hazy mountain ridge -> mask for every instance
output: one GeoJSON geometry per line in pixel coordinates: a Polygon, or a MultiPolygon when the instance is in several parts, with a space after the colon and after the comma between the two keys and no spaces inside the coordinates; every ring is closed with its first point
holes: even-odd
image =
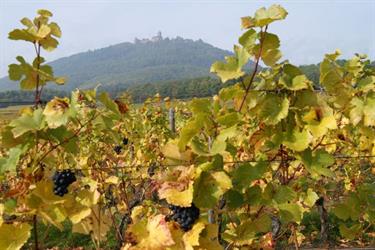
{"type": "MultiPolygon", "coordinates": [[[[232,54],[231,52],[217,48],[200,40],[195,41],[178,37],[174,39],[164,38],[160,37],[153,37],[151,40],[147,39],[135,39],[134,43],[126,42],[95,50],[80,53],[50,62],[56,76],[66,76],[68,79],[68,83],[62,87],[57,87],[58,89],[67,90],[71,90],[78,87],[83,88],[93,87],[100,83],[103,87],[120,84],[124,86],[129,86],[133,84],[166,81],[208,76],[210,66],[214,61],[223,60],[224,56],[232,54]]],[[[0,79],[0,91],[13,90],[18,89],[18,84],[6,78],[0,79]]]]}

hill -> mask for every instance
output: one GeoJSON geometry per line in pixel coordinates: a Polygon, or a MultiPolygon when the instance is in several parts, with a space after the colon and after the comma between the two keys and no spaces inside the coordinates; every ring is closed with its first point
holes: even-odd
{"type": "MultiPolygon", "coordinates": [[[[200,40],[195,41],[178,37],[174,39],[163,38],[159,32],[159,35],[150,39],[135,39],[134,43],[127,42],[92,51],[84,52],[56,60],[50,63],[53,67],[56,75],[67,76],[69,80],[66,85],[58,89],[65,90],[71,90],[78,87],[83,88],[87,88],[95,86],[99,83],[104,87],[109,86],[120,85],[123,87],[138,83],[144,83],[177,80],[200,77],[209,75],[209,69],[211,64],[217,60],[223,60],[224,56],[231,54],[231,52],[217,48],[200,40]]],[[[10,81],[6,77],[0,80],[0,91],[11,90],[17,89],[18,85],[10,81]]]]}

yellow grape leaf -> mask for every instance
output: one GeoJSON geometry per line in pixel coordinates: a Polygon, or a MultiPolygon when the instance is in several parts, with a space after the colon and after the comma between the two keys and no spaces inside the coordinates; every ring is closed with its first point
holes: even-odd
{"type": "Polygon", "coordinates": [[[118,184],[119,182],[119,178],[116,176],[111,176],[105,179],[105,183],[114,184],[118,184]]]}
{"type": "Polygon", "coordinates": [[[74,223],[72,232],[75,232],[85,234],[90,234],[93,239],[102,241],[106,239],[106,236],[111,227],[112,223],[108,210],[107,209],[104,213],[97,205],[91,209],[91,215],[85,218],[77,224],[75,224],[74,223]]]}
{"type": "Polygon", "coordinates": [[[158,191],[160,199],[166,199],[168,203],[175,205],[186,207],[190,205],[193,199],[193,184],[195,173],[194,166],[187,167],[183,166],[179,166],[172,169],[163,176],[162,183],[160,188],[158,191]]]}
{"type": "Polygon", "coordinates": [[[196,248],[200,249],[204,249],[208,250],[215,249],[222,249],[222,247],[219,243],[218,238],[218,225],[214,224],[208,224],[202,232],[201,231],[199,242],[199,247],[196,248]]]}
{"type": "Polygon", "coordinates": [[[241,25],[243,29],[247,29],[251,28],[255,26],[255,19],[249,16],[245,17],[242,17],[241,20],[241,25]]]}
{"type": "Polygon", "coordinates": [[[2,217],[4,210],[4,204],[0,204],[0,227],[2,225],[3,221],[3,217],[2,217]]]}
{"type": "Polygon", "coordinates": [[[190,161],[191,157],[191,152],[189,151],[180,152],[178,145],[173,141],[169,141],[162,149],[162,152],[166,158],[173,160],[182,161],[190,161]]]}
{"type": "Polygon", "coordinates": [[[201,232],[202,232],[205,227],[204,223],[200,222],[196,222],[198,223],[195,223],[192,229],[183,235],[183,240],[185,245],[185,249],[188,250],[193,250],[194,248],[194,246],[199,246],[199,241],[201,232]]]}
{"type": "Polygon", "coordinates": [[[261,27],[269,24],[277,20],[280,20],[285,19],[288,13],[284,8],[279,5],[274,4],[267,9],[263,7],[263,8],[258,9],[255,14],[255,18],[256,26],[260,26],[261,27]]]}
{"type": "Polygon", "coordinates": [[[141,222],[135,223],[130,225],[126,235],[131,235],[132,240],[138,243],[134,246],[130,246],[126,249],[130,249],[161,250],[167,249],[175,244],[171,231],[168,224],[165,220],[165,216],[159,214],[148,219],[147,222],[144,217],[141,222]]]}
{"type": "Polygon", "coordinates": [[[51,31],[51,29],[48,25],[42,24],[38,30],[37,35],[38,38],[41,39],[42,39],[49,35],[51,31]]]}
{"type": "Polygon", "coordinates": [[[69,102],[68,98],[60,98],[56,97],[47,104],[43,112],[44,116],[45,114],[45,119],[48,124],[50,128],[56,128],[62,125],[64,125],[68,122],[69,114],[69,102]]]}
{"type": "Polygon", "coordinates": [[[30,236],[31,231],[32,227],[28,224],[24,223],[20,224],[2,224],[0,227],[0,249],[5,250],[16,250],[21,249],[21,248],[26,242],[30,236]]]}
{"type": "Polygon", "coordinates": [[[71,200],[72,196],[67,195],[63,198],[60,197],[53,194],[52,189],[53,191],[52,182],[49,180],[42,180],[36,184],[36,187],[28,197],[26,203],[29,207],[29,208],[37,210],[38,214],[40,214],[42,218],[52,224],[58,228],[62,230],[63,228],[61,224],[66,218],[66,213],[65,209],[63,205],[70,197],[71,200]]]}

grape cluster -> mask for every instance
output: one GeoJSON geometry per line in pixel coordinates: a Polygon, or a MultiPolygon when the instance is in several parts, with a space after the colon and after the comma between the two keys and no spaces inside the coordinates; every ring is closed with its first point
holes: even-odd
{"type": "MultiPolygon", "coordinates": [[[[123,149],[122,145],[117,145],[112,149],[117,153],[115,154],[120,154],[122,149],[123,149]]],[[[124,137],[122,141],[122,143],[125,147],[129,142],[128,138],[124,137]]]]}
{"type": "Polygon", "coordinates": [[[169,209],[171,209],[173,213],[172,214],[170,218],[175,221],[180,225],[181,229],[185,231],[189,231],[192,227],[195,221],[199,218],[200,210],[193,204],[189,207],[181,207],[173,205],[169,205],[169,209]]]}
{"type": "Polygon", "coordinates": [[[126,146],[127,145],[129,141],[128,138],[124,137],[122,143],[124,143],[122,144],[126,146]]]}
{"type": "Polygon", "coordinates": [[[116,154],[120,154],[122,149],[122,146],[121,145],[116,145],[114,148],[114,152],[115,150],[116,154]]]}
{"type": "Polygon", "coordinates": [[[64,170],[62,171],[56,171],[56,172],[53,177],[54,189],[54,194],[59,196],[62,197],[67,193],[68,193],[68,190],[67,189],[70,184],[76,181],[76,178],[74,173],[70,170],[64,170]]]}

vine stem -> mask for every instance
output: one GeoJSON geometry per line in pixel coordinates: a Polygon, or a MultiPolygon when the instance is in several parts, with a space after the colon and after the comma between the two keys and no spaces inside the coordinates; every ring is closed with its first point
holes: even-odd
{"type": "MultiPolygon", "coordinates": [[[[34,40],[34,46],[37,58],[37,71],[38,71],[36,75],[36,82],[35,95],[34,106],[37,107],[38,107],[40,101],[40,97],[41,91],[39,91],[40,77],[39,71],[40,69],[40,55],[41,47],[40,42],[37,42],[37,46],[35,41],[34,40]]],[[[38,22],[37,27],[40,28],[40,22],[38,22]]]]}
{"type": "Polygon", "coordinates": [[[34,215],[33,218],[34,235],[34,248],[35,250],[39,250],[38,238],[37,225],[37,215],[34,215]]]}
{"type": "Polygon", "coordinates": [[[255,76],[258,70],[258,66],[260,61],[262,51],[264,42],[264,37],[266,32],[268,28],[268,24],[266,27],[265,25],[265,31],[261,30],[260,46],[258,54],[256,57],[256,61],[255,65],[254,70],[252,73],[249,83],[245,90],[245,94],[241,102],[238,112],[241,112],[243,106],[246,100],[247,96],[249,92],[253,82],[255,78],[255,76]]]}

